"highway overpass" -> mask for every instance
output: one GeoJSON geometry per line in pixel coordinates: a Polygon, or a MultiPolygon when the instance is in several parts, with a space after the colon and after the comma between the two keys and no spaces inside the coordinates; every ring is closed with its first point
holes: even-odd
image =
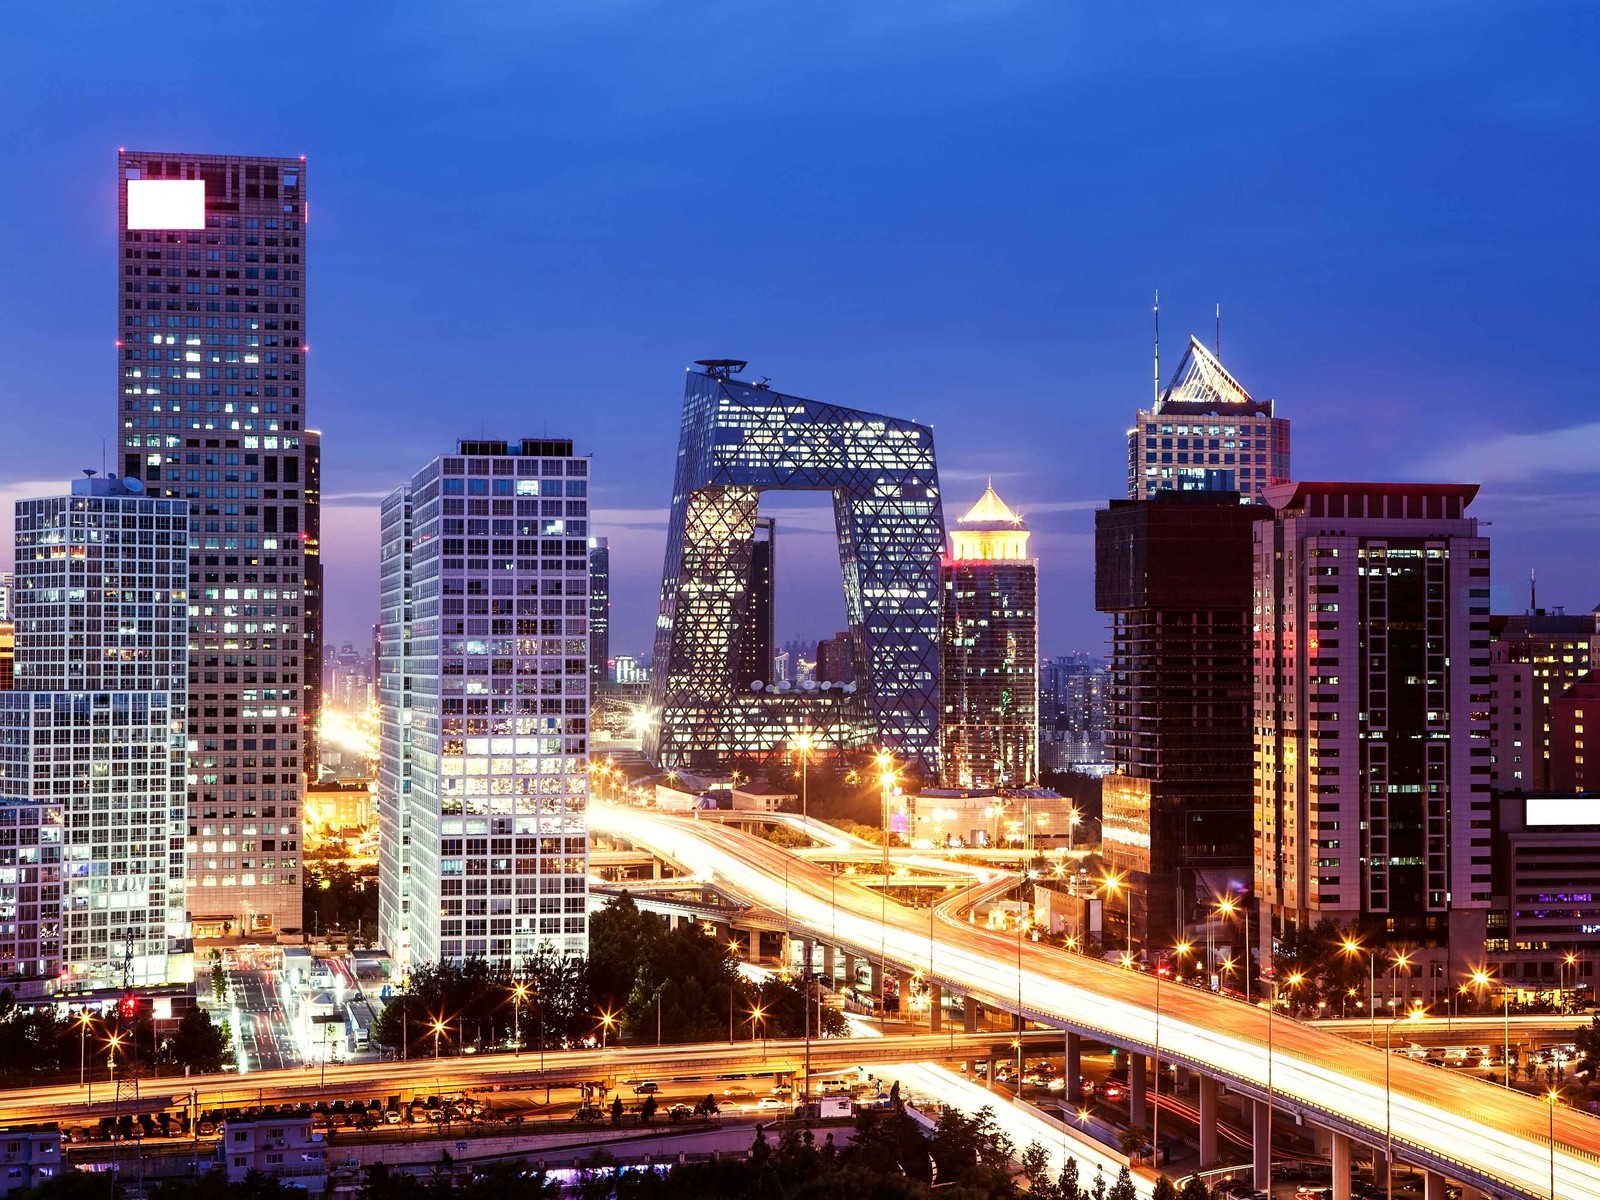
{"type": "MultiPolygon", "coordinates": [[[[1201,1075],[1202,1156],[1215,1154],[1216,1084],[1254,1100],[1256,1185],[1267,1183],[1272,1115],[1285,1113],[1330,1132],[1336,1189],[1345,1191],[1353,1142],[1424,1168],[1441,1200],[1446,1177],[1491,1195],[1600,1199],[1600,1123],[1583,1113],[1431,1067],[1311,1027],[1262,1008],[1131,972],[967,923],[957,915],[965,901],[1008,887],[1006,880],[974,887],[935,910],[911,910],[727,824],[596,802],[590,809],[591,829],[661,855],[726,894],[764,908],[763,921],[902,971],[921,969],[936,985],[1068,1033],[1069,1079],[1075,1040],[1089,1037],[1133,1052],[1133,1090],[1142,1092],[1144,1054],[1189,1068],[1201,1075]]],[[[1402,1021],[1395,1044],[1407,1040],[1402,1021]]]]}

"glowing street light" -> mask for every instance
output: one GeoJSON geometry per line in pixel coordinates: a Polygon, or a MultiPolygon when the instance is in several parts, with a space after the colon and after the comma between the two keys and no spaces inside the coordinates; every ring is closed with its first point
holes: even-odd
{"type": "Polygon", "coordinates": [[[1375,970],[1375,954],[1350,937],[1344,939],[1341,949],[1346,956],[1366,955],[1369,963],[1369,1043],[1375,1046],[1376,1040],[1375,970]]]}
{"type": "Polygon", "coordinates": [[[435,1039],[435,1058],[439,1059],[442,1039],[447,1029],[447,1022],[439,1018],[434,1018],[431,1022],[431,1030],[435,1039]]]}
{"type": "Polygon", "coordinates": [[[617,1023],[615,1012],[602,1010],[599,1016],[602,1037],[601,1050],[605,1049],[607,1036],[611,1030],[617,1023]]]}
{"type": "Polygon", "coordinates": [[[520,1056],[521,1043],[520,1038],[520,1006],[530,992],[526,983],[518,981],[511,989],[514,1001],[514,1056],[520,1056]]]}

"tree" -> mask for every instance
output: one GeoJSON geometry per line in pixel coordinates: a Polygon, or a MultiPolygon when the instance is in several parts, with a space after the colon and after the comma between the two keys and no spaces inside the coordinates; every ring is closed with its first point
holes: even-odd
{"type": "Polygon", "coordinates": [[[1030,1143],[1023,1152],[1019,1160],[1020,1173],[1026,1183],[1029,1196],[1035,1200],[1061,1200],[1061,1188],[1050,1172],[1048,1151],[1036,1141],[1030,1143]]]}
{"type": "Polygon", "coordinates": [[[1107,1200],[1138,1200],[1137,1195],[1128,1166],[1124,1165],[1121,1169],[1115,1182],[1107,1193],[1107,1200]]]}
{"type": "Polygon", "coordinates": [[[1179,1200],[1179,1191],[1165,1173],[1159,1175],[1153,1188],[1152,1200],[1179,1200]]]}
{"type": "Polygon", "coordinates": [[[1191,1175],[1180,1193],[1180,1200],[1211,1200],[1211,1193],[1204,1181],[1198,1175],[1191,1175]]]}
{"type": "Polygon", "coordinates": [[[1057,1185],[1061,1200],[1086,1200],[1085,1193],[1081,1185],[1078,1162],[1075,1157],[1068,1157],[1058,1178],[1057,1185]]]}
{"type": "Polygon", "coordinates": [[[219,1072],[231,1057],[231,1048],[227,1045],[222,1031],[213,1023],[208,1012],[196,1005],[185,1013],[169,1043],[169,1052],[175,1064],[188,1068],[198,1075],[219,1072]]]}
{"type": "Polygon", "coordinates": [[[1576,1030],[1574,1039],[1578,1054],[1577,1072],[1583,1075],[1590,1082],[1595,1081],[1597,1065],[1600,1061],[1600,1012],[1592,1017],[1589,1025],[1576,1030]]]}
{"type": "Polygon", "coordinates": [[[1120,1132],[1118,1141],[1119,1147],[1124,1155],[1134,1157],[1139,1154],[1147,1143],[1147,1136],[1142,1126],[1129,1126],[1120,1132]]]}

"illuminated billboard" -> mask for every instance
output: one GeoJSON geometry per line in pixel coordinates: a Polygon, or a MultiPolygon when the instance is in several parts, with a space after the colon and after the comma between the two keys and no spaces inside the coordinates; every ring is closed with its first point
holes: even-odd
{"type": "Polygon", "coordinates": [[[199,230],[205,227],[205,193],[203,180],[162,179],[158,180],[128,179],[127,184],[127,229],[132,230],[199,230]]]}
{"type": "Polygon", "coordinates": [[[1530,827],[1545,826],[1585,826],[1600,825],[1600,796],[1587,795],[1583,796],[1531,796],[1527,798],[1525,824],[1530,827]]]}

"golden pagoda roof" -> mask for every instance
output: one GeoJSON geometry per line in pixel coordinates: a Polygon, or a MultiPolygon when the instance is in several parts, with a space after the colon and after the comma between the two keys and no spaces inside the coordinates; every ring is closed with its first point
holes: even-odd
{"type": "Polygon", "coordinates": [[[965,514],[958,518],[959,523],[964,524],[982,523],[1022,526],[1022,519],[1002,501],[993,488],[991,479],[982,496],[965,514]]]}

